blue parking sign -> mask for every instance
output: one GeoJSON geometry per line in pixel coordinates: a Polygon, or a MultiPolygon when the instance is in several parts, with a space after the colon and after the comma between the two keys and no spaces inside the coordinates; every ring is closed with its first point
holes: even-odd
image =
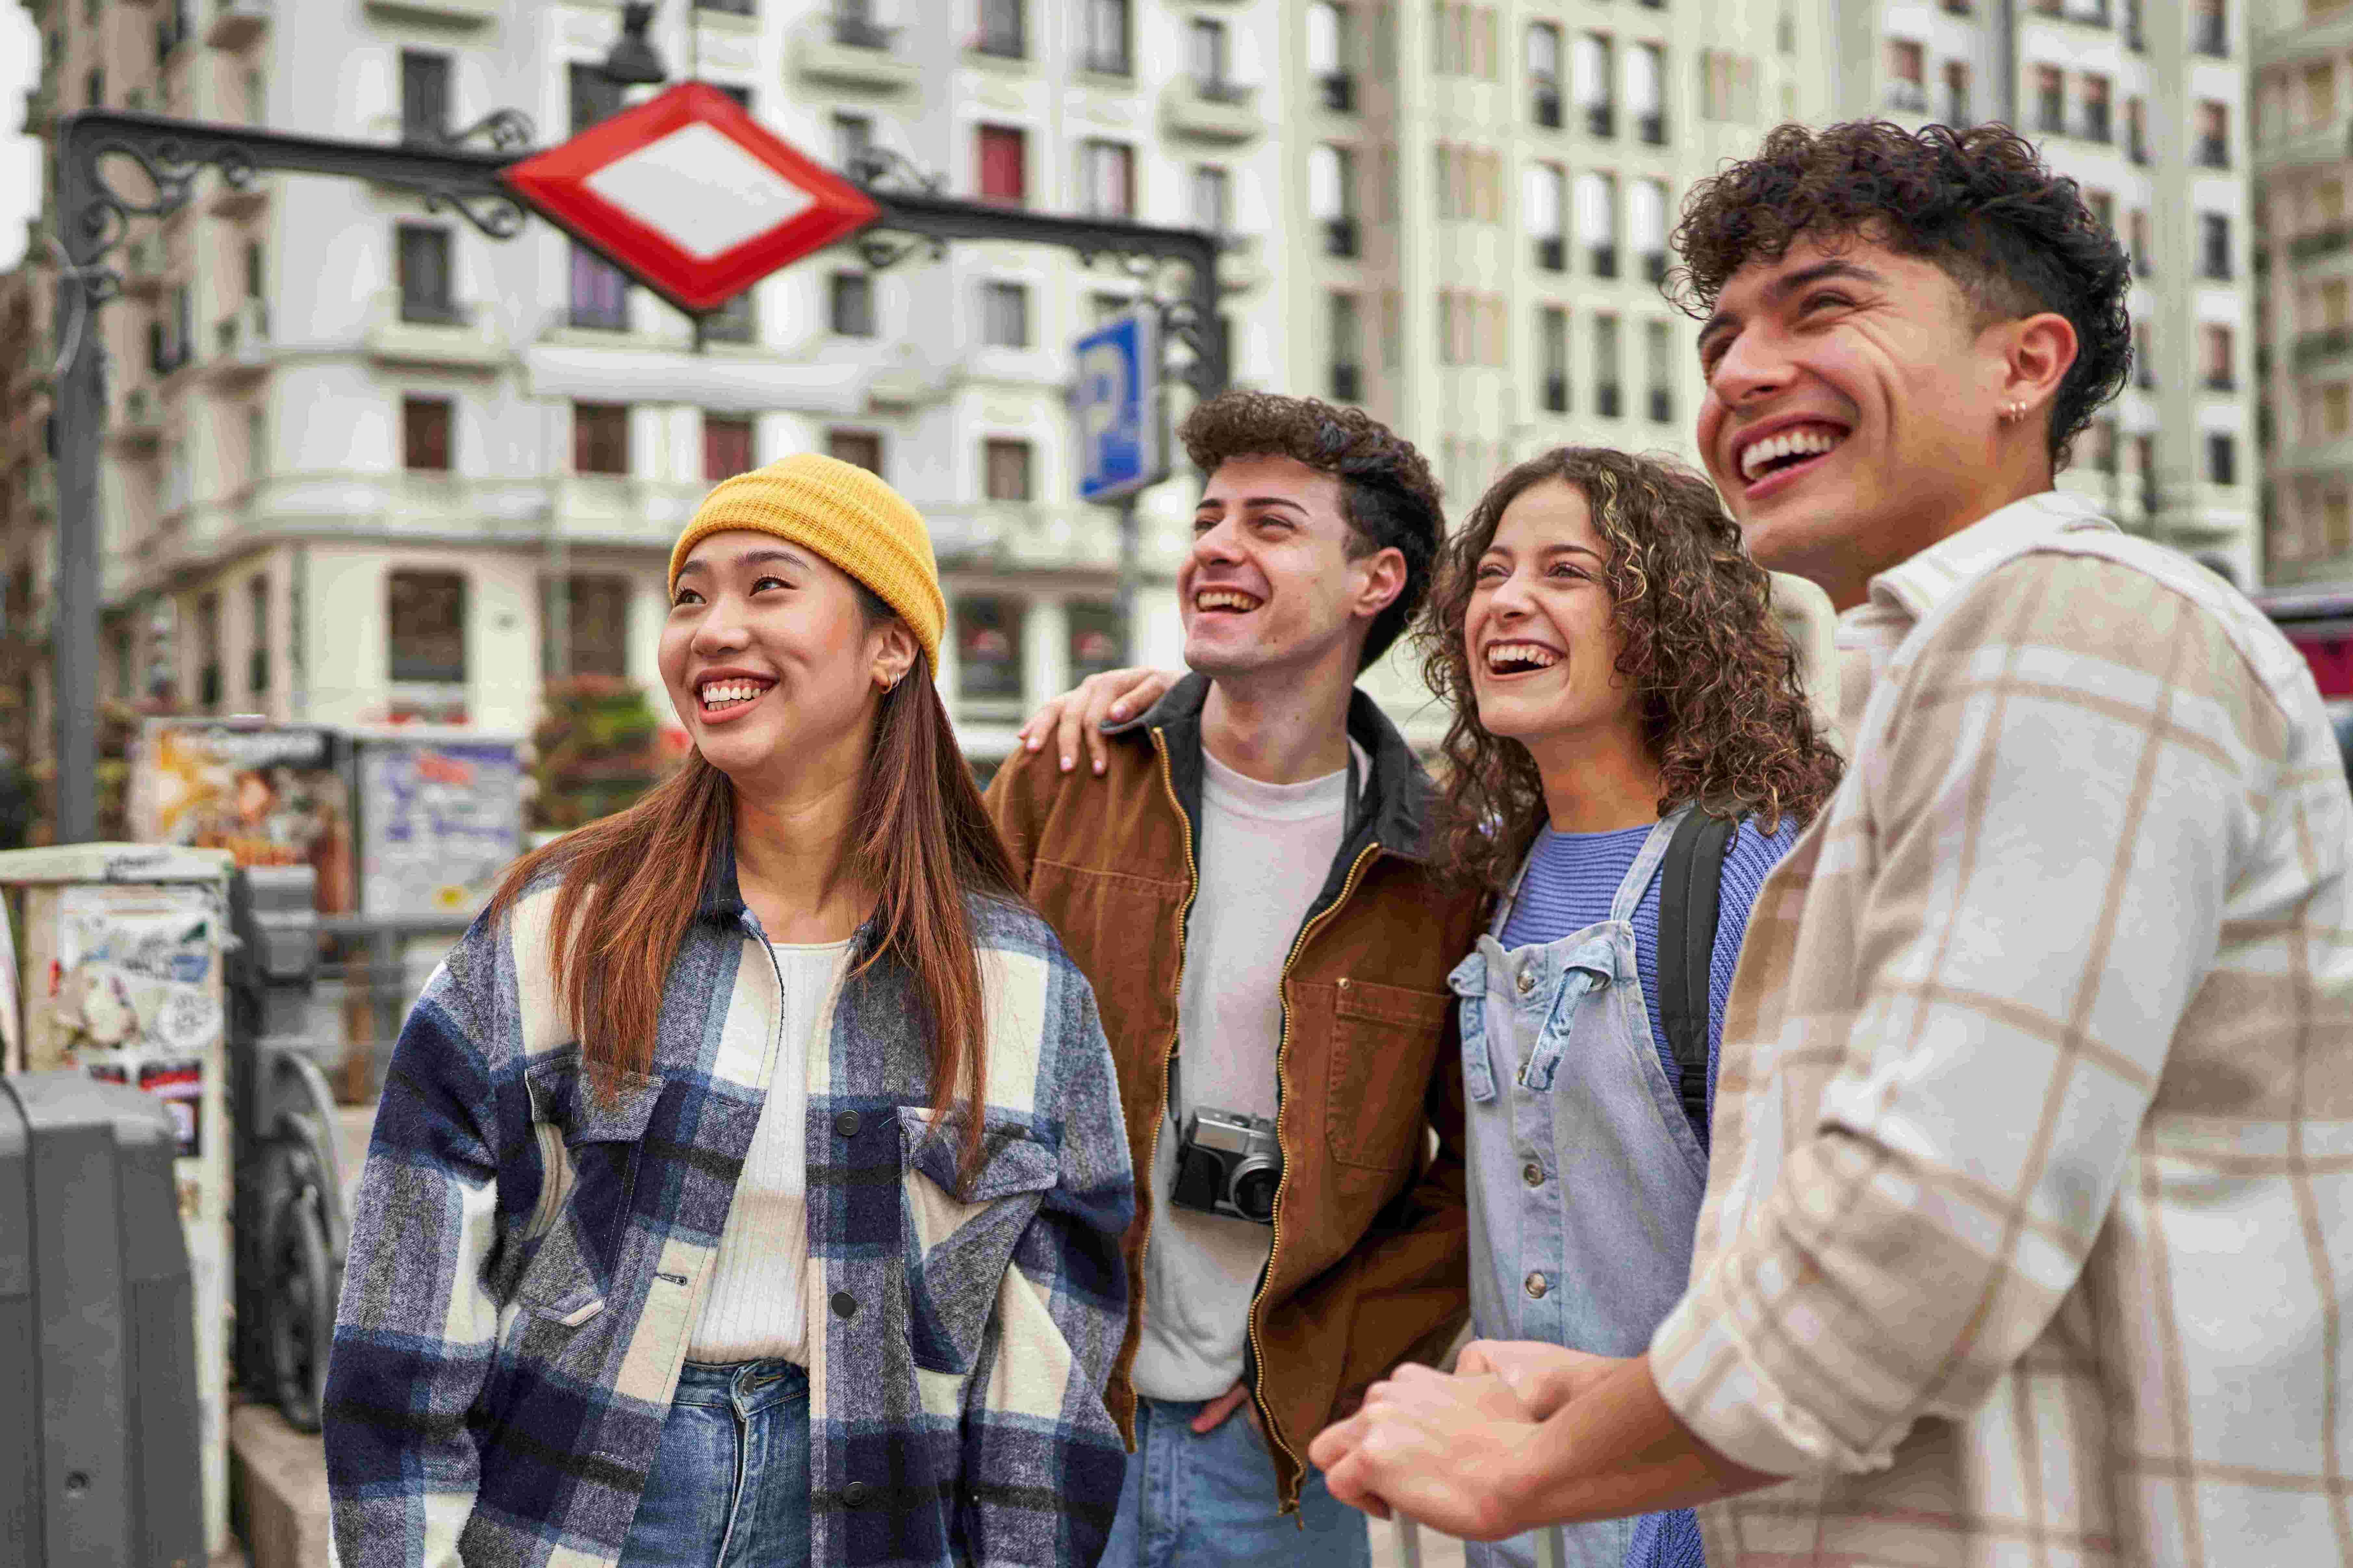
{"type": "Polygon", "coordinates": [[[1078,386],[1072,401],[1078,447],[1079,497],[1088,502],[1110,502],[1124,499],[1166,477],[1158,395],[1160,359],[1157,312],[1149,306],[1124,313],[1074,342],[1078,386]]]}

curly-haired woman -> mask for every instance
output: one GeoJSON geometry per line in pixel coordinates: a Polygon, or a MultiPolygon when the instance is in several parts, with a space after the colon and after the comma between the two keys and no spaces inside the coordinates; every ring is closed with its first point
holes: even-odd
{"type": "MultiPolygon", "coordinates": [[[[1638,1354],[1683,1289],[1705,1178],[1708,1121],[1725,997],[1757,889],[1835,786],[1839,763],[1815,724],[1759,568],[1704,479],[1669,461],[1595,447],[1566,447],[1522,462],[1494,482],[1441,552],[1420,639],[1430,685],[1453,704],[1439,822],[1445,865],[1498,897],[1488,933],[1455,971],[1470,1114],[1472,1324],[1481,1341],[1539,1342],[1610,1357],[1638,1354]],[[1687,1083],[1662,1020],[1660,953],[1663,868],[1675,833],[1701,811],[1737,820],[1721,863],[1706,1008],[1707,1083],[1687,1083]]],[[[1564,1529],[1565,1562],[1596,1568],[1664,1568],[1702,1560],[1695,1521],[1683,1510],[1564,1529]]],[[[1534,1538],[1471,1550],[1474,1563],[1532,1562],[1534,1538]]]]}
{"type": "Polygon", "coordinates": [[[881,479],[848,464],[804,453],[723,482],[674,544],[658,668],[694,748],[679,773],[633,806],[526,857],[427,985],[397,1040],[362,1184],[329,1383],[326,1443],[336,1553],[346,1568],[557,1562],[638,1568],[1012,1563],[1091,1568],[1102,1550],[1125,1462],[1103,1393],[1126,1322],[1121,1238],[1133,1215],[1133,1184],[1110,1054],[1088,984],[1020,894],[933,684],[944,605],[923,519],[881,479]]]}

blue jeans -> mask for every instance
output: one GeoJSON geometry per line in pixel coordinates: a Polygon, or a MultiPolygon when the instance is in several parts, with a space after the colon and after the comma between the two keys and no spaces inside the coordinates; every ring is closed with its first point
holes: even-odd
{"type": "Polygon", "coordinates": [[[1135,1419],[1136,1449],[1128,1459],[1116,1517],[1100,1564],[1106,1568],[1369,1568],[1371,1559],[1366,1516],[1332,1498],[1321,1473],[1310,1468],[1296,1517],[1281,1516],[1272,1460],[1244,1410],[1238,1410],[1208,1435],[1195,1436],[1188,1426],[1204,1406],[1199,1403],[1138,1400],[1135,1419]]]}
{"type": "Polygon", "coordinates": [[[810,1559],[808,1382],[805,1368],[786,1360],[767,1360],[724,1365],[685,1363],[637,1515],[620,1557],[620,1568],[805,1568],[810,1559]]]}

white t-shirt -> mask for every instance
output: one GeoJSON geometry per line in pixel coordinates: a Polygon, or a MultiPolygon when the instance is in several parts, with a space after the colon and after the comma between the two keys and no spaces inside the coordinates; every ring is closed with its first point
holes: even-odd
{"type": "MultiPolygon", "coordinates": [[[[1204,1400],[1224,1394],[1242,1374],[1249,1306],[1272,1247],[1271,1227],[1170,1205],[1176,1149],[1187,1114],[1205,1108],[1275,1118],[1282,970],[1309,909],[1326,880],[1344,837],[1346,771],[1289,785],[1257,782],[1221,764],[1206,752],[1197,853],[1199,881],[1190,915],[1179,996],[1180,1102],[1161,1127],[1151,1180],[1155,1205],[1144,1263],[1145,1310],[1132,1382],[1145,1397],[1174,1401],[1204,1400]]],[[[1357,769],[1367,778],[1370,766],[1357,749],[1357,769]]]]}
{"type": "Polygon", "coordinates": [[[736,1185],[700,1315],[688,1342],[688,1359],[722,1364],[776,1357],[806,1363],[806,1308],[803,1281],[807,1253],[806,1184],[807,1063],[813,1033],[828,1026],[828,1007],[851,944],[848,941],[826,944],[771,944],[783,988],[779,1028],[765,1102],[736,1185]]]}

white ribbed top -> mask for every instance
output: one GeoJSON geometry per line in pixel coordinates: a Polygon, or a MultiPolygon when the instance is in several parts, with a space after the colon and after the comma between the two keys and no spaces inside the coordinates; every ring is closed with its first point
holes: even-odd
{"type": "Polygon", "coordinates": [[[776,1049],[763,1109],[739,1178],[715,1258],[710,1287],[685,1352],[691,1361],[723,1363],[779,1357],[806,1364],[806,1308],[802,1283],[807,1258],[806,1151],[807,1062],[813,1032],[827,1026],[826,1009],[850,944],[848,941],[827,945],[772,944],[783,990],[776,1049]]]}

